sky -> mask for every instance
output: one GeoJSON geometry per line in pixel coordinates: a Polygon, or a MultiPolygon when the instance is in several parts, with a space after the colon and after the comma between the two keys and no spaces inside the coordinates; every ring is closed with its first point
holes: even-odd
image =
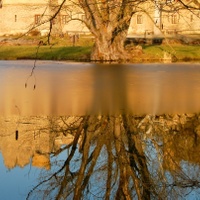
{"type": "Polygon", "coordinates": [[[27,166],[23,168],[17,167],[13,169],[10,170],[5,167],[1,153],[0,154],[0,180],[1,178],[0,187],[0,199],[7,200],[23,200],[26,198],[27,194],[31,189],[37,182],[36,181],[37,175],[39,172],[40,171],[35,168],[31,168],[30,165],[27,166]]]}

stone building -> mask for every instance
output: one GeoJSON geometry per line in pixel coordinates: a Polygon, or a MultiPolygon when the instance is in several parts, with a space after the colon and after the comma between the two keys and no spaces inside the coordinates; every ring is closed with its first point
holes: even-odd
{"type": "MultiPolygon", "coordinates": [[[[35,0],[31,1],[25,0],[0,0],[0,35],[9,35],[25,33],[29,31],[37,30],[43,35],[48,33],[49,29],[52,25],[53,29],[52,30],[57,33],[89,33],[89,31],[83,22],[84,18],[84,14],[82,10],[77,10],[77,8],[67,6],[62,9],[60,13],[56,19],[49,21],[55,12],[59,3],[59,0],[35,0]]],[[[159,3],[152,4],[147,2],[144,7],[140,12],[136,12],[133,16],[131,22],[128,35],[132,36],[139,35],[145,36],[160,35],[166,34],[167,35],[171,35],[179,33],[184,34],[200,34],[200,2],[193,0],[186,0],[188,5],[195,5],[196,9],[192,12],[185,9],[176,9],[166,12],[170,8],[168,5],[159,3]]],[[[168,0],[170,6],[174,1],[172,0],[168,0]]]]}
{"type": "Polygon", "coordinates": [[[78,20],[83,18],[85,16],[80,12],[75,12],[73,18],[77,19],[72,21],[70,20],[72,13],[68,11],[63,11],[55,20],[50,20],[54,13],[56,9],[55,0],[35,0],[31,1],[25,0],[0,0],[0,35],[13,35],[25,33],[30,32],[34,30],[38,30],[43,34],[47,34],[52,23],[53,30],[58,32],[56,33],[79,32],[88,32],[88,30],[82,22],[78,20]]]}
{"type": "Polygon", "coordinates": [[[183,6],[179,4],[177,0],[169,0],[164,2],[163,6],[160,0],[159,3],[153,5],[148,3],[147,3],[142,12],[137,12],[132,18],[129,30],[129,34],[143,35],[145,36],[152,35],[163,35],[186,34],[200,34],[200,2],[193,0],[186,0],[186,5],[197,8],[188,10],[180,7],[183,6]],[[166,2],[170,2],[167,5],[166,2]]]}

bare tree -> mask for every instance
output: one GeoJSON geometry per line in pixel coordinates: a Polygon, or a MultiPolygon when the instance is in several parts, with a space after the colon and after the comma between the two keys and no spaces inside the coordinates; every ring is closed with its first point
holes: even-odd
{"type": "Polygon", "coordinates": [[[199,10],[199,1],[193,0],[188,3],[188,1],[158,0],[108,0],[110,1],[102,0],[72,0],[68,1],[64,0],[60,1],[54,1],[49,2],[51,13],[49,18],[42,21],[41,20],[41,24],[45,23],[50,20],[50,30],[49,37],[53,26],[52,22],[57,18],[57,21],[61,20],[59,14],[64,13],[68,15],[69,20],[78,20],[84,23],[95,38],[95,43],[91,55],[91,60],[100,61],[110,61],[123,60],[130,59],[130,56],[135,56],[129,54],[124,47],[124,42],[127,36],[132,17],[138,12],[147,14],[151,19],[154,24],[155,22],[155,27],[162,32],[163,27],[162,20],[162,13],[170,14],[177,13],[183,9],[188,10],[197,15],[199,10]],[[72,13],[80,13],[85,16],[81,18],[72,13]]]}
{"type": "MultiPolygon", "coordinates": [[[[48,171],[46,175],[42,174],[43,179],[28,194],[27,199],[41,195],[39,199],[88,199],[92,198],[107,199],[160,199],[186,197],[193,191],[199,191],[200,183],[199,165],[189,166],[190,172],[186,170],[186,164],[181,166],[181,159],[189,160],[184,155],[182,148],[186,145],[180,146],[175,150],[173,149],[177,142],[185,143],[185,140],[181,140],[178,136],[183,137],[183,133],[192,143],[188,147],[191,152],[191,145],[196,143],[192,141],[191,134],[185,135],[195,130],[199,133],[198,129],[193,127],[199,127],[198,117],[196,115],[188,117],[184,115],[180,116],[169,116],[165,115],[161,116],[142,116],[120,115],[118,116],[94,116],[64,117],[56,118],[51,120],[51,134],[61,133],[65,135],[69,134],[74,137],[72,142],[64,146],[57,149],[54,154],[66,153],[66,158],[62,162],[55,159],[55,171],[48,171]]],[[[189,162],[199,164],[199,158],[193,157],[189,162]]],[[[199,137],[194,135],[198,141],[199,137]]]]}
{"type": "Polygon", "coordinates": [[[91,60],[122,60],[129,59],[131,55],[127,53],[124,48],[124,42],[126,39],[131,20],[133,16],[139,12],[146,13],[150,17],[157,28],[162,32],[162,13],[179,13],[180,10],[189,10],[197,15],[198,15],[197,11],[200,9],[198,1],[190,1],[189,3],[186,1],[181,1],[145,0],[114,0],[110,1],[100,0],[80,0],[72,3],[76,5],[84,12],[85,16],[82,20],[86,25],[95,38],[95,42],[93,50],[91,56],[91,60]],[[156,9],[159,15],[159,22],[160,23],[156,22],[155,15],[156,9]]]}

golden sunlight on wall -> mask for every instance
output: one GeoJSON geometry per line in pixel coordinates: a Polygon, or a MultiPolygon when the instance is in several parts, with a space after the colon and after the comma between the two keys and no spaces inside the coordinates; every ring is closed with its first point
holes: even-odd
{"type": "Polygon", "coordinates": [[[26,0],[3,0],[3,4],[43,4],[48,2],[48,0],[32,0],[34,1],[26,0]]]}

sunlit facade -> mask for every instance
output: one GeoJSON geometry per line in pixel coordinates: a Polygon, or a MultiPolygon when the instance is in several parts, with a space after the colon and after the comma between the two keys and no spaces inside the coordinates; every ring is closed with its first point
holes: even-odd
{"type": "MultiPolygon", "coordinates": [[[[24,33],[37,31],[44,35],[48,33],[51,25],[52,25],[54,33],[60,34],[77,33],[89,33],[89,31],[83,22],[85,20],[85,16],[82,10],[79,10],[73,6],[65,6],[57,17],[56,19],[49,21],[55,12],[55,10],[58,8],[54,5],[58,2],[46,0],[42,1],[38,0],[31,1],[25,0],[0,0],[0,35],[14,35],[24,33]]],[[[197,9],[191,12],[185,9],[172,9],[169,13],[169,9],[172,3],[170,0],[169,6],[158,1],[154,4],[147,2],[140,11],[135,13],[132,18],[128,33],[130,35],[142,35],[146,36],[166,34],[167,35],[173,35],[178,33],[185,34],[200,34],[200,25],[199,21],[200,13],[199,5],[194,5],[197,9]]],[[[187,1],[187,4],[192,4],[191,1],[187,1]]]]}

